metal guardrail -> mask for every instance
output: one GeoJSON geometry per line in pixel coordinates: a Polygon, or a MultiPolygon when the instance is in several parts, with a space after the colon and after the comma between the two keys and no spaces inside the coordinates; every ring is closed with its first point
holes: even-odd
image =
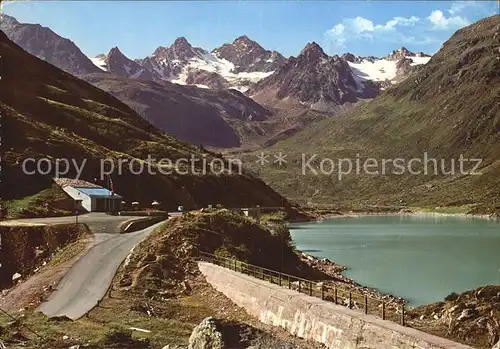
{"type": "Polygon", "coordinates": [[[200,251],[199,254],[199,259],[226,268],[290,289],[340,305],[346,306],[351,309],[361,311],[365,314],[375,315],[380,317],[384,320],[393,321],[405,326],[405,304],[387,306],[389,305],[385,301],[357,292],[342,287],[326,285],[322,282],[317,282],[257,266],[235,259],[227,258],[200,251]]]}

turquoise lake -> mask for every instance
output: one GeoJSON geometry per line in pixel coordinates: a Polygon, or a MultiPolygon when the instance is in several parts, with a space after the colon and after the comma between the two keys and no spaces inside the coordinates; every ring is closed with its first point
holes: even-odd
{"type": "Polygon", "coordinates": [[[384,215],[336,218],[328,220],[295,224],[290,224],[292,237],[298,249],[319,257],[325,257],[349,268],[344,274],[363,285],[377,288],[381,291],[408,299],[413,306],[439,301],[452,292],[460,292],[488,284],[500,284],[500,223],[483,219],[434,215],[384,215]]]}

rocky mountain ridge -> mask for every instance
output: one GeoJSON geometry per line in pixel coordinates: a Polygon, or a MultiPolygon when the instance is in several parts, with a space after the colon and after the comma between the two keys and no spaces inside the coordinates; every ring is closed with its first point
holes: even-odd
{"type": "MultiPolygon", "coordinates": [[[[394,86],[387,87],[386,91],[367,103],[360,103],[340,117],[331,117],[314,124],[291,137],[272,146],[268,152],[287,154],[287,176],[282,176],[283,171],[269,167],[259,173],[264,179],[283,194],[300,202],[320,204],[397,206],[403,204],[415,207],[461,207],[465,212],[490,214],[500,209],[500,106],[498,97],[500,93],[500,60],[498,60],[500,15],[496,15],[481,20],[456,32],[425,65],[418,69],[415,74],[394,86]],[[357,156],[379,159],[422,159],[425,153],[428,158],[443,159],[441,164],[430,168],[426,175],[423,168],[419,176],[407,172],[402,175],[393,174],[386,170],[386,175],[353,174],[340,180],[335,175],[301,175],[301,154],[320,154],[332,159],[356,159],[357,156]],[[456,168],[450,173],[449,169],[461,156],[468,159],[481,159],[481,163],[475,174],[464,173],[456,168]]],[[[473,165],[471,161],[466,169],[471,172],[473,165]]]]}
{"type": "Polygon", "coordinates": [[[217,57],[231,62],[235,65],[234,72],[249,72],[253,71],[270,72],[276,70],[280,65],[284,63],[286,59],[279,52],[266,50],[255,41],[251,40],[248,36],[244,35],[237,38],[230,44],[224,44],[220,47],[213,50],[212,54],[217,57]]]}
{"type": "MultiPolygon", "coordinates": [[[[131,59],[121,52],[118,47],[113,47],[108,53],[89,58],[71,41],[58,35],[48,28],[35,24],[19,23],[14,17],[3,14],[1,28],[11,39],[30,53],[76,76],[101,72],[105,71],[123,77],[159,81],[167,81],[181,84],[194,85],[204,88],[234,88],[244,92],[255,84],[273,73],[294,57],[286,58],[276,51],[267,50],[246,35],[239,36],[233,42],[224,44],[210,52],[200,47],[193,47],[184,36],[177,38],[171,46],[160,46],[149,56],[137,59],[131,59]]],[[[403,47],[382,58],[356,56],[350,53],[345,53],[340,58],[350,63],[352,77],[358,80],[390,81],[397,77],[406,76],[413,66],[426,63],[429,56],[423,53],[414,53],[403,47]],[[374,76],[373,70],[385,69],[384,77],[374,76]],[[381,61],[389,67],[379,67],[381,61]],[[370,63],[375,66],[369,67],[370,63]]]]}
{"type": "Polygon", "coordinates": [[[348,61],[338,55],[328,56],[315,41],[307,44],[297,57],[291,57],[271,75],[254,85],[248,92],[254,99],[265,104],[276,104],[282,106],[307,107],[315,110],[327,112],[335,111],[342,106],[355,103],[359,100],[373,98],[378,94],[380,86],[369,81],[361,79],[353,73],[348,61]]]}
{"type": "MultiPolygon", "coordinates": [[[[193,157],[206,158],[209,163],[219,155],[181,141],[157,129],[129,107],[110,94],[49,64],[28,53],[8,39],[4,33],[0,33],[0,47],[2,54],[2,83],[0,87],[0,110],[3,117],[2,129],[5,134],[18,135],[18,137],[6,137],[4,144],[6,151],[2,156],[3,183],[14,183],[18,185],[2,186],[2,199],[7,203],[15,199],[35,200],[42,191],[50,189],[57,174],[52,166],[53,172],[28,175],[23,170],[23,158],[50,159],[63,158],[78,161],[84,160],[85,167],[78,178],[92,183],[100,175],[99,164],[103,159],[144,161],[149,156],[156,159],[168,159],[172,162],[193,157]]],[[[203,165],[197,160],[195,169],[164,174],[155,167],[154,171],[143,171],[134,174],[128,167],[112,174],[114,186],[126,201],[150,202],[155,199],[170,203],[172,210],[176,204],[186,207],[203,207],[212,202],[217,202],[229,207],[242,207],[247,205],[288,206],[286,201],[261,181],[249,174],[229,171],[229,166],[223,166],[224,172],[214,176],[207,167],[202,173],[203,165]]],[[[72,168],[65,176],[76,177],[76,171],[72,168]]],[[[127,79],[136,83],[144,80],[127,79]]],[[[201,90],[194,87],[185,86],[195,90],[201,90]]]]}
{"type": "Polygon", "coordinates": [[[19,23],[14,17],[4,14],[0,14],[0,28],[11,40],[28,52],[39,58],[44,60],[58,67],[67,72],[75,75],[95,73],[100,71],[84,53],[79,49],[77,45],[70,40],[62,37],[57,34],[49,28],[36,24],[19,23]]]}
{"type": "Polygon", "coordinates": [[[145,79],[155,81],[167,81],[185,85],[195,85],[199,87],[220,89],[225,88],[233,88],[244,92],[249,85],[272,73],[274,69],[285,61],[285,58],[275,51],[268,51],[255,42],[245,36],[237,38],[232,44],[226,44],[210,52],[198,47],[194,47],[183,37],[178,37],[170,47],[160,46],[154,51],[152,55],[141,59],[131,60],[123,55],[117,64],[110,65],[109,58],[113,53],[114,48],[106,55],[100,55],[92,60],[104,70],[124,77],[145,79]]]}
{"type": "Polygon", "coordinates": [[[250,145],[271,144],[280,139],[287,138],[312,122],[347,108],[356,103],[377,96],[381,90],[406,77],[415,67],[414,59],[429,59],[402,49],[393,54],[394,58],[358,57],[352,54],[328,56],[317,43],[308,43],[298,56],[285,59],[279,52],[267,50],[246,36],[240,36],[231,43],[222,45],[211,52],[191,45],[185,37],[178,37],[171,46],[159,46],[148,58],[130,59],[118,47],[114,47],[106,54],[101,54],[89,59],[69,40],[61,37],[49,29],[33,24],[20,24],[13,18],[6,15],[2,26],[10,37],[28,52],[115,95],[161,129],[190,142],[218,147],[237,147],[250,145]],[[183,119],[161,110],[173,101],[181,101],[171,109],[183,113],[183,119]],[[265,105],[266,113],[261,113],[249,96],[257,102],[265,105]],[[202,125],[210,132],[187,132],[190,127],[196,129],[202,125]],[[229,88],[244,92],[246,96],[224,91],[229,88]],[[211,115],[201,122],[193,121],[199,119],[200,115],[211,115]],[[47,36],[34,35],[38,31],[43,31],[47,36]],[[50,56],[45,55],[46,51],[57,52],[50,56]],[[396,61],[398,55],[410,55],[396,61]],[[66,43],[61,52],[59,42],[66,43]],[[164,103],[156,103],[160,95],[164,103]],[[200,89],[210,89],[216,92],[205,92],[200,89]],[[178,85],[193,85],[192,89],[178,85]],[[47,38],[42,43],[38,37],[47,38]]]}

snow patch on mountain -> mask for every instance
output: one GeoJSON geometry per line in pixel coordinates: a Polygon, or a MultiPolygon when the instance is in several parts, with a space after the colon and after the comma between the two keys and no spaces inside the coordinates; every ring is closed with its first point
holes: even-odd
{"type": "Polygon", "coordinates": [[[430,56],[426,57],[410,56],[412,57],[406,57],[414,61],[410,64],[413,66],[418,65],[427,64],[431,58],[430,56]]]}
{"type": "Polygon", "coordinates": [[[99,55],[97,56],[92,58],[92,56],[90,59],[95,66],[96,64],[96,66],[104,71],[107,71],[106,63],[104,55],[99,55]]]}
{"type": "Polygon", "coordinates": [[[174,83],[183,84],[187,84],[186,81],[190,70],[199,70],[217,73],[229,82],[231,88],[241,89],[242,88],[246,88],[248,84],[257,82],[273,73],[273,71],[267,72],[245,72],[233,73],[235,67],[234,64],[224,59],[219,58],[212,54],[207,53],[199,57],[194,57],[188,60],[187,64],[183,65],[181,72],[170,81],[174,83]]]}
{"type": "Polygon", "coordinates": [[[347,62],[355,74],[359,77],[364,80],[381,81],[392,80],[396,75],[396,62],[384,59],[380,59],[372,62],[367,60],[363,60],[359,63],[347,62]]]}
{"type": "MultiPolygon", "coordinates": [[[[361,59],[357,62],[347,62],[356,76],[364,80],[370,80],[378,82],[387,81],[393,81],[397,76],[397,65],[398,61],[384,58],[375,60],[361,59]]],[[[427,57],[407,56],[406,58],[412,60],[411,66],[426,64],[430,59],[432,57],[427,57]]]]}

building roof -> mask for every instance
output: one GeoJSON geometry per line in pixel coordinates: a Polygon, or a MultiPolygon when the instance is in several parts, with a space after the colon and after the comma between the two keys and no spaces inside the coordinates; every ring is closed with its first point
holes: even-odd
{"type": "Polygon", "coordinates": [[[97,197],[108,198],[119,199],[123,198],[120,195],[113,193],[107,189],[102,187],[93,188],[81,187],[73,187],[76,189],[86,195],[92,197],[97,197]]]}
{"type": "Polygon", "coordinates": [[[72,187],[79,188],[102,188],[102,186],[89,182],[77,179],[65,178],[53,178],[54,182],[60,186],[63,187],[68,185],[72,187]]]}

